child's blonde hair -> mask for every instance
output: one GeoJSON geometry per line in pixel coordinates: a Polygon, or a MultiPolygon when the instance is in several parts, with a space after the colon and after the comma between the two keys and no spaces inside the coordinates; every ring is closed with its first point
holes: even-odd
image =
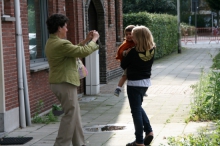
{"type": "Polygon", "coordinates": [[[132,29],[132,33],[134,40],[135,38],[136,46],[136,50],[139,52],[143,52],[147,50],[149,50],[155,47],[155,43],[151,32],[146,26],[136,26],[132,29]]]}

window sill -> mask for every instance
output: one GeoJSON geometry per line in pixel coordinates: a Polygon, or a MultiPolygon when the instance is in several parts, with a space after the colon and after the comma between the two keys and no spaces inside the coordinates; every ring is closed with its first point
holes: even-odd
{"type": "Polygon", "coordinates": [[[47,60],[45,59],[41,60],[43,59],[39,60],[34,60],[32,61],[31,59],[30,68],[30,72],[33,72],[31,73],[40,71],[44,70],[48,70],[49,69],[49,65],[47,60]]]}
{"type": "Polygon", "coordinates": [[[11,17],[7,15],[8,16],[1,16],[2,21],[16,21],[15,18],[16,17],[11,17]]]}

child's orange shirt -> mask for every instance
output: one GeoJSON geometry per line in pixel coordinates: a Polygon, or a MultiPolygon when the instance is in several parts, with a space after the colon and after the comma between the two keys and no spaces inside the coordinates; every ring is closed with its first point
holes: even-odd
{"type": "Polygon", "coordinates": [[[133,47],[135,46],[135,43],[132,41],[128,41],[127,40],[123,41],[123,42],[119,47],[116,55],[116,59],[121,61],[123,58],[123,51],[133,47]]]}

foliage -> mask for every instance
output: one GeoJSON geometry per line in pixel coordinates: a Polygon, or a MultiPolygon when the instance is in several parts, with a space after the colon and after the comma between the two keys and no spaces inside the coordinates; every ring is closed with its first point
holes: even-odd
{"type": "Polygon", "coordinates": [[[200,79],[198,83],[194,85],[190,86],[194,89],[194,97],[192,102],[192,106],[190,116],[190,120],[196,121],[201,120],[213,120],[220,119],[220,81],[220,71],[215,69],[220,69],[220,65],[219,61],[220,57],[220,53],[213,58],[213,63],[212,68],[210,72],[206,73],[202,70],[200,79]]]}
{"type": "Polygon", "coordinates": [[[52,111],[51,111],[46,115],[42,116],[36,115],[34,116],[32,122],[35,123],[39,123],[48,124],[52,122],[57,122],[58,121],[56,116],[53,115],[52,111]]]}
{"type": "Polygon", "coordinates": [[[219,19],[220,5],[220,0],[205,0],[206,2],[212,10],[216,11],[217,15],[217,24],[219,27],[219,19]]]}
{"type": "Polygon", "coordinates": [[[185,23],[181,23],[180,25],[181,29],[181,36],[186,36],[186,35],[190,36],[195,34],[195,27],[193,26],[189,26],[189,25],[185,23]]]}
{"type": "MultiPolygon", "coordinates": [[[[210,72],[206,73],[203,71],[202,72],[199,83],[196,84],[191,87],[194,89],[194,98],[192,103],[192,107],[191,111],[190,120],[198,121],[199,120],[213,120],[220,119],[220,75],[220,71],[216,70],[211,70],[210,72]]],[[[216,61],[214,58],[214,62],[216,61]]]]}
{"type": "MultiPolygon", "coordinates": [[[[123,0],[123,13],[135,13],[144,11],[152,13],[165,13],[175,15],[177,15],[177,1],[175,0],[123,0]]],[[[181,13],[188,13],[192,10],[190,9],[191,4],[191,0],[180,0],[180,9],[181,13]]]]}
{"type": "MultiPolygon", "coordinates": [[[[211,15],[210,16],[201,14],[197,14],[197,27],[211,27],[212,24],[211,19],[207,19],[205,18],[209,18],[211,15]]],[[[193,15],[190,13],[181,13],[181,22],[184,23],[189,24],[189,25],[194,25],[195,27],[195,17],[194,13],[193,15]],[[189,17],[191,17],[191,20],[190,24],[189,23],[189,17]]]]}
{"type": "MultiPolygon", "coordinates": [[[[220,122],[218,121],[217,120],[216,126],[216,130],[215,130],[211,132],[206,129],[201,129],[198,134],[199,135],[194,135],[192,134],[183,136],[175,137],[169,137],[168,140],[168,146],[219,146],[220,144],[220,140],[219,142],[220,136],[220,122]]],[[[165,146],[164,144],[160,144],[160,146],[165,146]]]]}
{"type": "Polygon", "coordinates": [[[54,116],[51,110],[47,115],[41,116],[39,116],[39,112],[40,112],[44,105],[43,101],[41,99],[39,102],[38,100],[37,107],[37,111],[34,116],[32,120],[33,123],[42,123],[47,124],[51,122],[55,122],[57,121],[57,117],[54,116]]]}
{"type": "MultiPolygon", "coordinates": [[[[180,0],[180,10],[181,14],[190,13],[191,11],[191,0],[180,0]]],[[[182,17],[181,16],[181,18],[182,18],[182,17]]]]}
{"type": "Polygon", "coordinates": [[[137,13],[134,13],[124,14],[123,19],[124,24],[122,25],[125,27],[128,25],[132,24],[135,25],[143,25],[148,27],[151,31],[153,35],[155,43],[156,43],[156,50],[155,59],[160,58],[173,52],[177,50],[178,41],[177,34],[177,19],[175,16],[164,14],[152,14],[145,12],[141,12],[137,13]]]}
{"type": "Polygon", "coordinates": [[[37,113],[36,111],[35,115],[40,113],[42,109],[44,106],[44,102],[41,100],[40,99],[37,103],[37,113]]]}
{"type": "Polygon", "coordinates": [[[138,12],[145,11],[153,13],[176,13],[176,7],[175,0],[123,0],[123,13],[130,13],[130,12],[134,13],[138,12]]]}
{"type": "Polygon", "coordinates": [[[220,6],[219,3],[220,5],[220,0],[205,0],[207,4],[208,4],[211,9],[219,11],[220,10],[220,6]]]}
{"type": "Polygon", "coordinates": [[[215,69],[220,69],[220,53],[218,54],[214,57],[213,62],[212,68],[215,69]]]}
{"type": "Polygon", "coordinates": [[[54,104],[53,103],[52,108],[53,112],[54,110],[61,111],[62,111],[62,107],[58,105],[54,104]]]}

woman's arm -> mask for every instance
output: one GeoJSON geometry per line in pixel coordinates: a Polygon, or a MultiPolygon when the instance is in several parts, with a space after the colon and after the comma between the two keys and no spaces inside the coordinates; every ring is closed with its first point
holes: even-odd
{"type": "Polygon", "coordinates": [[[98,49],[99,49],[99,47],[95,42],[91,41],[86,45],[82,46],[83,45],[74,45],[70,42],[67,40],[66,39],[64,43],[64,40],[62,44],[62,49],[60,49],[58,50],[60,54],[63,54],[63,56],[70,57],[82,57],[82,58],[87,56],[93,52],[94,51],[98,49]]]}
{"type": "Polygon", "coordinates": [[[98,49],[99,49],[99,47],[96,43],[96,41],[97,41],[99,37],[99,33],[97,31],[93,30],[94,31],[90,31],[87,36],[85,40],[81,42],[81,45],[73,45],[70,41],[66,40],[62,40],[62,49],[59,49],[59,52],[65,56],[70,57],[85,57],[92,53],[94,51],[98,49]],[[87,44],[89,45],[85,45],[85,43],[89,41],[90,39],[91,41],[87,44]]]}
{"type": "Polygon", "coordinates": [[[93,30],[91,31],[87,34],[87,35],[86,39],[79,43],[79,44],[83,46],[88,42],[92,40],[92,41],[96,42],[98,40],[99,36],[99,34],[95,33],[98,31],[93,30]]]}

